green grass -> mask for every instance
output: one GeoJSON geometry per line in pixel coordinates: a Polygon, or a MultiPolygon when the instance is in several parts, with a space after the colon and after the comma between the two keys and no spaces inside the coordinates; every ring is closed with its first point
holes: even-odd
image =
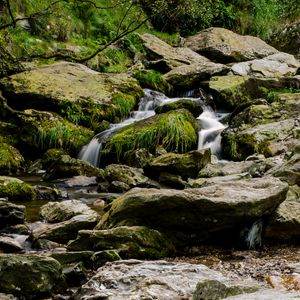
{"type": "Polygon", "coordinates": [[[130,95],[128,95],[121,93],[116,93],[118,94],[114,94],[112,98],[112,102],[117,106],[117,110],[116,114],[120,116],[121,119],[124,119],[128,117],[130,112],[134,109],[136,102],[135,97],[130,95]]]}

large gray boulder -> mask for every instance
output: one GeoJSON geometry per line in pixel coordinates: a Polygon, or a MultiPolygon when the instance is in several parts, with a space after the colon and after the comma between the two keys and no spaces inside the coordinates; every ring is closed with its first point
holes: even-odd
{"type": "Polygon", "coordinates": [[[3,253],[0,257],[0,275],[1,279],[0,284],[0,288],[1,292],[15,295],[19,298],[32,299],[40,299],[50,295],[61,286],[63,285],[63,279],[61,271],[61,265],[55,259],[38,255],[22,255],[10,254],[4,255],[3,253]]]}
{"type": "Polygon", "coordinates": [[[242,228],[247,222],[251,222],[263,216],[270,215],[285,198],[288,190],[288,185],[275,178],[256,178],[236,181],[228,181],[223,184],[211,185],[206,187],[191,189],[186,189],[182,191],[175,190],[139,189],[137,188],[130,191],[114,201],[110,209],[102,218],[97,226],[102,229],[125,225],[129,226],[142,225],[159,230],[162,232],[172,232],[171,236],[175,238],[180,236],[179,232],[184,233],[182,238],[186,239],[193,234],[197,235],[194,242],[196,243],[210,238],[212,234],[216,234],[225,230],[237,230],[242,228]]]}
{"type": "Polygon", "coordinates": [[[251,60],[252,59],[265,57],[278,52],[276,49],[270,46],[260,39],[252,36],[242,36],[224,28],[208,28],[193,36],[189,37],[185,40],[185,46],[200,54],[205,56],[214,61],[226,63],[230,62],[251,60]]]}
{"type": "Polygon", "coordinates": [[[224,297],[239,294],[253,292],[258,289],[258,285],[251,281],[246,281],[230,280],[218,272],[211,270],[207,267],[199,264],[179,263],[163,261],[150,261],[128,260],[124,260],[111,263],[107,263],[101,268],[97,272],[87,283],[83,285],[75,297],[76,300],[83,299],[89,300],[96,299],[118,300],[141,299],[173,300],[176,299],[192,299],[193,295],[197,289],[197,295],[193,299],[198,300],[204,299],[209,300],[223,299],[224,297]]]}

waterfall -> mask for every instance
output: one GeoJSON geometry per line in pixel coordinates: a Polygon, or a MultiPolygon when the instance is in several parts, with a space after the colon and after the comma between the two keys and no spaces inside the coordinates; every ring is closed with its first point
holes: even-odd
{"type": "Polygon", "coordinates": [[[263,223],[262,219],[258,219],[260,220],[255,221],[252,226],[248,232],[248,233],[245,240],[249,249],[255,249],[256,246],[261,246],[262,244],[262,237],[263,223]]]}
{"type": "Polygon", "coordinates": [[[204,102],[202,93],[198,98],[193,97],[193,91],[186,93],[185,97],[170,98],[159,92],[153,91],[149,89],[145,89],[144,94],[140,101],[138,110],[131,113],[130,118],[120,123],[113,124],[106,130],[98,134],[91,140],[89,144],[83,147],[78,156],[78,158],[86,161],[95,166],[99,166],[101,159],[101,151],[104,143],[116,132],[125,126],[129,125],[137,121],[145,119],[155,115],[155,108],[170,103],[185,99],[189,99],[200,103],[203,108],[203,113],[198,118],[200,124],[202,129],[198,134],[199,136],[198,149],[211,148],[212,153],[219,156],[221,147],[221,133],[225,126],[220,121],[225,114],[217,114],[204,102]]]}

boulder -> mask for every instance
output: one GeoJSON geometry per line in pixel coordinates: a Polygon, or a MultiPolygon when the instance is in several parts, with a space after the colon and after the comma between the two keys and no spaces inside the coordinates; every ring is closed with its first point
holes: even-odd
{"type": "Polygon", "coordinates": [[[235,64],[231,67],[232,72],[236,75],[245,76],[268,77],[292,76],[297,74],[297,71],[300,66],[300,62],[293,57],[295,56],[285,53],[281,52],[266,57],[262,59],[258,59],[246,62],[242,62],[235,64]]]}
{"type": "Polygon", "coordinates": [[[288,87],[292,89],[298,89],[300,86],[300,76],[298,75],[290,77],[255,77],[232,75],[228,75],[224,76],[213,76],[208,82],[204,82],[203,85],[207,87],[212,95],[215,103],[218,107],[230,109],[232,110],[238,108],[243,105],[255,104],[257,98],[266,97],[266,91],[275,90],[283,90],[288,87]]]}
{"type": "Polygon", "coordinates": [[[19,236],[22,237],[18,239],[17,236],[3,234],[1,235],[0,236],[0,253],[13,253],[20,252],[25,250],[24,243],[27,238],[27,236],[19,236]],[[22,239],[22,243],[21,241],[22,239]]]}
{"type": "Polygon", "coordinates": [[[63,266],[67,266],[73,264],[82,263],[85,267],[90,268],[92,267],[93,263],[92,258],[95,252],[91,251],[75,251],[77,252],[69,251],[64,252],[58,251],[54,251],[49,253],[48,254],[48,255],[56,260],[63,266]]]}
{"type": "Polygon", "coordinates": [[[225,298],[227,300],[271,300],[275,299],[294,300],[300,300],[300,293],[296,291],[282,291],[275,289],[262,289],[255,293],[241,294],[237,296],[233,296],[225,298]]]}
{"type": "Polygon", "coordinates": [[[42,153],[51,148],[62,148],[70,154],[76,155],[84,145],[88,143],[93,136],[94,132],[81,126],[75,125],[52,112],[40,111],[30,109],[24,111],[24,113],[21,117],[21,141],[30,149],[42,153]]]}
{"type": "Polygon", "coordinates": [[[33,245],[34,247],[38,245],[38,241],[44,239],[59,243],[65,243],[72,239],[76,237],[79,230],[88,229],[94,228],[97,222],[97,215],[88,215],[80,214],[73,217],[65,221],[57,223],[51,224],[47,224],[43,223],[33,229],[31,238],[33,241],[33,245]]]}
{"type": "Polygon", "coordinates": [[[278,52],[277,50],[260,39],[253,36],[242,36],[224,28],[216,28],[212,27],[204,30],[193,36],[187,38],[184,45],[196,52],[214,61],[225,63],[240,61],[245,61],[258,58],[262,58],[278,52]]]}
{"type": "Polygon", "coordinates": [[[0,197],[7,197],[9,201],[27,201],[36,199],[36,192],[34,188],[30,185],[16,178],[3,176],[0,176],[0,197]]]}
{"type": "Polygon", "coordinates": [[[50,168],[48,168],[43,176],[43,180],[52,180],[62,178],[60,179],[66,178],[70,178],[70,177],[83,175],[85,176],[92,177],[97,176],[95,177],[103,178],[103,170],[93,166],[89,163],[79,159],[72,158],[68,155],[63,155],[52,164],[50,168]]]}
{"type": "Polygon", "coordinates": [[[207,80],[213,76],[224,75],[229,72],[229,68],[223,64],[219,64],[208,61],[208,62],[204,61],[204,62],[187,65],[183,65],[175,68],[170,71],[164,75],[164,79],[173,86],[178,89],[182,88],[186,89],[190,89],[195,88],[199,86],[199,82],[207,80]]]}
{"type": "Polygon", "coordinates": [[[0,284],[0,290],[5,293],[10,293],[19,298],[32,299],[40,299],[50,295],[63,285],[63,278],[61,272],[61,267],[59,263],[52,258],[40,256],[41,255],[25,255],[9,254],[3,255],[0,255],[0,275],[1,279],[0,284]],[[26,276],[26,279],[23,277],[26,276]]]}
{"type": "Polygon", "coordinates": [[[144,169],[146,173],[154,177],[158,177],[160,173],[165,173],[165,172],[182,176],[182,178],[192,178],[196,177],[200,170],[211,161],[211,153],[210,149],[205,149],[203,150],[197,150],[188,152],[183,154],[169,153],[164,154],[152,159],[149,163],[144,169]]]}
{"type": "Polygon", "coordinates": [[[300,234],[300,203],[296,202],[288,201],[284,201],[280,205],[276,211],[269,220],[265,229],[265,238],[270,241],[281,242],[289,242],[287,243],[296,242],[296,244],[299,240],[300,234]]]}
{"type": "Polygon", "coordinates": [[[121,258],[119,255],[118,250],[104,250],[102,251],[101,251],[94,253],[93,258],[92,256],[93,264],[94,268],[98,269],[98,268],[103,266],[106,262],[111,262],[119,260],[121,260],[121,258]]]}
{"type": "Polygon", "coordinates": [[[135,79],[126,74],[111,74],[99,73],[90,69],[84,65],[66,62],[59,62],[54,64],[37,67],[25,72],[17,74],[1,80],[0,87],[10,106],[17,109],[29,109],[47,110],[56,112],[70,121],[76,123],[89,127],[93,127],[93,122],[97,124],[103,120],[115,121],[121,116],[125,117],[129,111],[133,109],[137,99],[142,95],[142,90],[135,79]],[[123,115],[124,109],[126,107],[125,115],[123,115]]]}
{"type": "Polygon", "coordinates": [[[22,64],[7,50],[3,47],[3,43],[0,47],[0,64],[1,68],[0,73],[0,78],[5,77],[12,74],[18,73],[24,71],[24,68],[22,64]]]}
{"type": "Polygon", "coordinates": [[[85,187],[96,186],[97,184],[97,178],[96,176],[92,176],[90,177],[82,175],[78,175],[71,178],[69,178],[63,182],[64,186],[65,186],[68,188],[81,187],[85,187]]]}
{"type": "MultiPolygon", "coordinates": [[[[207,240],[216,234],[220,234],[226,230],[232,233],[244,226],[247,222],[251,222],[263,216],[270,215],[285,198],[288,190],[288,185],[275,178],[257,178],[235,181],[228,181],[223,184],[218,184],[200,188],[180,190],[156,189],[141,189],[135,188],[113,201],[111,207],[102,218],[96,228],[112,228],[118,226],[132,226],[141,225],[156,229],[162,232],[169,232],[169,237],[182,239],[184,244],[190,237],[193,239],[190,243],[197,243],[207,240]],[[179,233],[183,233],[182,237],[179,233]]],[[[229,240],[235,236],[229,234],[225,236],[229,240]]]]}
{"type": "Polygon", "coordinates": [[[110,250],[114,249],[118,252],[119,256],[123,258],[156,259],[168,256],[174,253],[175,251],[173,244],[164,236],[158,231],[141,226],[134,226],[130,227],[124,226],[114,228],[105,230],[83,230],[79,231],[77,238],[68,244],[68,250],[81,251],[88,250],[99,251],[110,250]]]}
{"type": "Polygon", "coordinates": [[[84,299],[88,300],[97,299],[105,299],[109,300],[116,299],[122,299],[126,300],[133,299],[162,299],[166,300],[183,299],[192,299],[194,293],[197,291],[199,297],[193,299],[201,300],[202,299],[209,300],[222,299],[227,296],[253,292],[260,287],[252,281],[247,280],[243,282],[226,278],[221,273],[214,271],[203,265],[195,264],[161,261],[156,261],[122,260],[117,262],[106,263],[103,267],[99,268],[97,272],[87,283],[82,286],[80,291],[75,296],[75,300],[84,299]]]}
{"type": "Polygon", "coordinates": [[[172,111],[154,116],[134,123],[123,128],[112,136],[105,145],[102,154],[103,157],[107,156],[112,158],[121,160],[136,149],[145,148],[154,154],[157,146],[161,146],[170,152],[186,152],[196,148],[197,140],[197,132],[200,126],[189,111],[183,109],[183,110],[172,111]]]}
{"type": "Polygon", "coordinates": [[[10,175],[17,172],[22,170],[24,167],[24,162],[25,162],[23,157],[17,149],[10,145],[6,143],[0,143],[0,174],[3,175],[10,175]]]}
{"type": "Polygon", "coordinates": [[[13,204],[14,203],[9,202],[5,199],[0,198],[0,229],[2,229],[7,226],[24,223],[25,213],[25,206],[13,204]]]}
{"type": "MultiPolygon", "coordinates": [[[[156,61],[156,68],[163,73],[164,70],[169,71],[175,67],[182,65],[189,65],[193,63],[198,63],[209,62],[209,60],[188,48],[178,47],[173,47],[168,44],[152,34],[145,33],[140,35],[141,40],[146,51],[148,60],[152,61],[156,61]]],[[[152,62],[152,67],[155,67],[152,62]]]]}
{"type": "Polygon", "coordinates": [[[266,157],[274,156],[286,152],[297,144],[299,143],[300,125],[298,121],[292,118],[280,121],[264,124],[260,124],[256,126],[251,126],[244,128],[228,128],[224,130],[222,142],[224,155],[234,160],[242,160],[255,153],[263,154],[266,157]]]}
{"type": "Polygon", "coordinates": [[[40,217],[44,220],[49,223],[54,223],[63,222],[68,220],[75,216],[80,215],[85,215],[90,216],[97,217],[97,213],[81,201],[77,200],[67,200],[59,202],[49,202],[41,207],[40,212],[40,217]]]}
{"type": "Polygon", "coordinates": [[[168,103],[161,106],[159,106],[155,109],[155,113],[159,114],[161,113],[165,113],[169,111],[180,109],[186,109],[190,112],[191,112],[194,117],[197,118],[203,111],[203,109],[201,103],[197,101],[194,101],[190,99],[182,99],[184,100],[180,100],[173,102],[168,103]]]}
{"type": "Polygon", "coordinates": [[[128,187],[122,191],[127,191],[132,188],[135,187],[157,187],[157,183],[156,183],[151,180],[146,176],[142,173],[144,173],[142,169],[140,169],[124,165],[118,164],[110,164],[112,165],[108,165],[105,169],[105,178],[112,186],[108,189],[112,189],[113,185],[113,183],[117,181],[118,182],[125,183],[128,187]]]}

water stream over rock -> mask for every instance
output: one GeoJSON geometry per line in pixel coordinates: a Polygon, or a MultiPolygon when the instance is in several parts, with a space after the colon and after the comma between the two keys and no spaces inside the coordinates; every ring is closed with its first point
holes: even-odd
{"type": "Polygon", "coordinates": [[[139,106],[137,111],[132,112],[129,118],[117,124],[113,124],[106,130],[98,134],[91,140],[89,144],[83,147],[79,154],[78,158],[88,162],[95,166],[99,166],[101,163],[101,153],[103,145],[113,134],[122,128],[133,123],[150,117],[155,115],[155,109],[160,106],[175,102],[180,100],[187,99],[200,103],[203,109],[203,113],[199,115],[198,119],[202,129],[199,131],[198,150],[207,148],[211,148],[212,153],[219,157],[221,154],[221,132],[227,127],[220,122],[228,113],[217,113],[208,105],[205,102],[204,96],[200,93],[198,97],[193,96],[193,91],[186,92],[183,97],[169,98],[162,93],[148,89],[144,89],[144,95],[140,101],[139,106]]]}

